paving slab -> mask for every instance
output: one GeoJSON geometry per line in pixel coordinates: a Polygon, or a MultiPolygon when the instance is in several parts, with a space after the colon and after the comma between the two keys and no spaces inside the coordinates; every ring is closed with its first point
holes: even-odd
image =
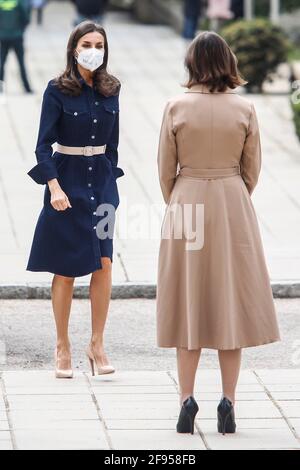
{"type": "MultiPolygon", "coordinates": [[[[157,276],[157,263],[160,229],[165,207],[157,178],[156,159],[159,132],[164,105],[169,98],[184,91],[181,85],[185,77],[183,65],[186,43],[170,28],[166,26],[136,24],[128,14],[112,12],[107,15],[105,22],[110,44],[110,69],[122,81],[119,165],[124,169],[126,176],[118,180],[121,201],[117,216],[114,259],[113,264],[113,283],[128,287],[129,295],[133,295],[137,288],[131,289],[130,285],[140,286],[142,292],[153,292],[157,276]],[[150,219],[152,230],[141,231],[138,227],[148,227],[150,219]],[[139,208],[142,208],[142,221],[138,223],[139,208]]],[[[25,34],[26,60],[29,75],[35,94],[28,96],[23,93],[19,79],[18,67],[14,55],[9,55],[6,68],[7,92],[0,105],[0,124],[2,131],[0,147],[0,174],[1,244],[0,251],[1,295],[6,295],[7,288],[13,296],[33,294],[29,284],[38,285],[46,282],[48,296],[52,277],[51,273],[33,273],[25,270],[34,229],[41,206],[43,187],[34,183],[26,173],[35,163],[35,148],[42,94],[49,80],[58,74],[64,66],[66,44],[72,28],[74,10],[70,2],[49,2],[45,10],[43,28],[31,23],[25,34]]],[[[279,95],[271,94],[249,96],[256,107],[261,131],[263,155],[263,165],[259,183],[252,197],[258,217],[264,244],[268,267],[274,290],[282,295],[300,295],[300,253],[298,240],[300,235],[300,146],[294,128],[288,94],[279,95]]],[[[75,285],[89,285],[90,275],[77,279],[75,285]]],[[[40,290],[34,294],[42,295],[40,290]]]]}
{"type": "MultiPolygon", "coordinates": [[[[222,436],[217,431],[217,416],[216,409],[220,396],[215,387],[211,389],[214,380],[218,387],[218,370],[197,370],[195,396],[200,408],[195,421],[195,435],[176,433],[176,425],[180,409],[178,391],[174,382],[171,391],[163,387],[170,387],[169,382],[174,371],[124,371],[109,378],[98,377],[98,382],[88,374],[78,372],[73,380],[57,380],[53,387],[53,377],[51,371],[6,371],[1,374],[1,391],[3,396],[4,410],[0,412],[0,449],[38,450],[61,449],[135,450],[140,449],[175,450],[236,449],[300,449],[299,433],[300,429],[300,394],[296,397],[291,385],[297,384],[296,374],[289,374],[288,370],[283,370],[283,376],[289,379],[290,390],[286,390],[287,395],[285,400],[277,400],[268,389],[262,378],[260,382],[261,391],[245,392],[246,382],[238,385],[236,410],[237,431],[235,435],[222,436]],[[80,390],[84,381],[87,393],[71,394],[69,385],[80,390]],[[31,390],[27,385],[31,381],[31,390]],[[25,393],[20,393],[24,386],[25,393]],[[203,397],[201,388],[205,389],[203,397]]],[[[242,370],[242,379],[252,385],[252,377],[260,376],[270,378],[269,370],[242,370]]],[[[277,369],[275,375],[280,376],[281,371],[277,369]]]]}

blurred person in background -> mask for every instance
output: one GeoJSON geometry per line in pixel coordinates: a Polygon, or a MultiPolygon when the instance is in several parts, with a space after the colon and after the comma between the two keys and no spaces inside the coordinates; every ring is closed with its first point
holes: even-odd
{"type": "Polygon", "coordinates": [[[30,20],[30,8],[28,0],[17,0],[13,1],[9,0],[0,0],[0,46],[1,50],[0,57],[0,83],[3,85],[5,65],[10,48],[14,50],[18,61],[22,80],[25,91],[32,94],[32,91],[27,76],[24,59],[24,32],[30,20]]]}
{"type": "Polygon", "coordinates": [[[231,10],[231,0],[208,0],[208,7],[206,13],[208,18],[212,19],[223,20],[228,20],[233,18],[234,16],[233,12],[231,10]]]}
{"type": "Polygon", "coordinates": [[[87,19],[99,24],[103,23],[103,18],[105,13],[108,6],[109,0],[71,0],[74,4],[76,8],[77,12],[77,16],[73,23],[74,26],[78,25],[78,24],[87,19]]]}
{"type": "Polygon", "coordinates": [[[202,0],[184,0],[184,23],[182,35],[185,39],[193,39],[195,36],[202,8],[202,0]]]}
{"type": "Polygon", "coordinates": [[[37,24],[42,25],[43,21],[43,10],[47,2],[47,0],[28,0],[30,1],[30,5],[33,10],[36,10],[37,18],[37,24]]]}
{"type": "Polygon", "coordinates": [[[244,18],[244,0],[231,0],[231,10],[234,14],[234,19],[237,19],[244,18]]]}

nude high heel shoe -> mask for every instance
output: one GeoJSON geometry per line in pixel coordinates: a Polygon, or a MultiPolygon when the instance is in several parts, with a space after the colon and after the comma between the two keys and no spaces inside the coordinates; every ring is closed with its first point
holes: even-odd
{"type": "Polygon", "coordinates": [[[71,369],[61,369],[58,367],[57,348],[56,348],[54,352],[55,366],[55,377],[58,379],[72,379],[73,377],[73,370],[71,369]]]}
{"type": "Polygon", "coordinates": [[[89,346],[86,351],[87,356],[89,360],[90,365],[92,374],[92,376],[96,376],[95,371],[97,371],[97,375],[101,375],[110,374],[115,372],[115,368],[111,365],[105,365],[99,366],[96,362],[91,346],[89,346]]]}

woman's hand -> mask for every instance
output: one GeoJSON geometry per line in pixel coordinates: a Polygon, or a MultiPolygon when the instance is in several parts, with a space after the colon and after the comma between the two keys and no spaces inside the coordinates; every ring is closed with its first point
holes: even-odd
{"type": "Polygon", "coordinates": [[[50,201],[53,208],[59,211],[63,211],[67,209],[72,207],[69,200],[67,196],[61,188],[59,184],[57,179],[53,179],[48,181],[48,184],[51,195],[51,201],[50,201]]]}

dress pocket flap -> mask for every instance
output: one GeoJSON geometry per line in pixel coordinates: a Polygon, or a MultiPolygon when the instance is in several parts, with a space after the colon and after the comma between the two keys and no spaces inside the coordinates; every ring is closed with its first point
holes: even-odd
{"type": "Polygon", "coordinates": [[[63,108],[64,112],[75,117],[80,116],[78,115],[86,114],[87,112],[87,110],[83,109],[71,109],[64,106],[63,108]]]}

